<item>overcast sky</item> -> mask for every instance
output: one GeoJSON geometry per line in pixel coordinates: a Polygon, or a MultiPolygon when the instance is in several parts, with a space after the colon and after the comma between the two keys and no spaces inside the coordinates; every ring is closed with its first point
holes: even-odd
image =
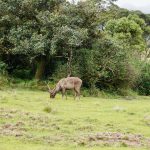
{"type": "Polygon", "coordinates": [[[116,3],[117,5],[123,8],[126,8],[130,10],[139,10],[145,13],[149,13],[150,15],[150,0],[118,0],[116,3]]]}
{"type": "MultiPolygon", "coordinates": [[[[116,3],[117,5],[123,8],[126,8],[130,10],[139,10],[145,13],[149,13],[150,15],[150,0],[118,0],[116,3]]],[[[75,0],[76,2],[80,0],[75,0]]],[[[73,1],[71,0],[70,0],[68,1],[73,1]]]]}

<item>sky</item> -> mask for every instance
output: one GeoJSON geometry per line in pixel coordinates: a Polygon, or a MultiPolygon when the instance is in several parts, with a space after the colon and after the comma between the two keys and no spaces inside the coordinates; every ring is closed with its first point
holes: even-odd
{"type": "Polygon", "coordinates": [[[119,7],[126,8],[130,10],[139,10],[145,13],[149,13],[150,15],[150,0],[118,0],[116,3],[119,7]]]}
{"type": "MultiPolygon", "coordinates": [[[[150,0],[118,0],[116,3],[119,7],[124,8],[126,8],[130,10],[139,10],[145,13],[149,13],[150,15],[150,0]]],[[[76,2],[80,0],[75,0],[76,2]]],[[[72,0],[68,0],[70,1],[72,0]]]]}

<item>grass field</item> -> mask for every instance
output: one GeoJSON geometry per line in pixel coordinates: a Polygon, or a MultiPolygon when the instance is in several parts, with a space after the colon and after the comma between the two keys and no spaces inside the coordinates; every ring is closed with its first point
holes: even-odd
{"type": "Polygon", "coordinates": [[[26,90],[22,89],[14,89],[12,90],[0,91],[0,150],[90,150],[127,150],[150,149],[150,97],[138,97],[131,100],[127,100],[123,98],[114,99],[110,99],[86,97],[82,97],[80,101],[72,99],[74,98],[69,96],[68,100],[62,100],[60,95],[57,95],[54,101],[49,99],[49,95],[47,92],[26,90]]]}

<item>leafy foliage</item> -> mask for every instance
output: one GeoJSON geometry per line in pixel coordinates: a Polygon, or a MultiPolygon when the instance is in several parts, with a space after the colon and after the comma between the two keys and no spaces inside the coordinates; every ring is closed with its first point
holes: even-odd
{"type": "Polygon", "coordinates": [[[85,87],[92,89],[101,88],[99,89],[114,90],[118,90],[128,88],[132,88],[141,73],[141,69],[139,63],[144,54],[147,60],[149,56],[150,16],[137,11],[130,11],[120,8],[114,4],[114,0],[105,1],[103,0],[92,0],[81,1],[77,4],[71,3],[65,0],[8,0],[0,0],[0,61],[3,61],[6,66],[0,63],[1,68],[7,70],[10,75],[26,79],[34,78],[38,80],[49,78],[57,79],[69,75],[78,76],[82,78],[85,87]]]}
{"type": "Polygon", "coordinates": [[[7,64],[3,63],[5,62],[0,61],[0,75],[5,75],[7,68],[7,64]]]}
{"type": "Polygon", "coordinates": [[[145,63],[143,67],[142,68],[141,74],[136,85],[136,88],[140,94],[145,95],[150,95],[150,64],[149,63],[145,63]]]}

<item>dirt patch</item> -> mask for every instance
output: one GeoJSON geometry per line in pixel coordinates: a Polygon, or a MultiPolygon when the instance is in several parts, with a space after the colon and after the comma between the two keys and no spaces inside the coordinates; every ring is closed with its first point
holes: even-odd
{"type": "MultiPolygon", "coordinates": [[[[55,123],[52,122],[56,122],[63,121],[53,117],[52,119],[51,117],[39,114],[34,114],[30,112],[25,112],[20,110],[12,109],[0,108],[0,118],[4,120],[3,121],[1,125],[0,123],[0,135],[7,136],[22,137],[22,136],[27,139],[30,137],[34,140],[35,136],[30,133],[30,131],[35,130],[33,131],[37,130],[37,132],[45,131],[49,132],[53,130],[60,130],[60,127],[55,123]],[[14,120],[19,120],[15,122],[14,121],[14,120]]],[[[52,139],[48,137],[49,138],[40,138],[40,140],[47,141],[54,141],[52,140],[56,138],[52,138],[52,139]]]]}
{"type": "Polygon", "coordinates": [[[5,124],[0,127],[0,135],[2,135],[9,136],[7,135],[12,136],[16,136],[16,137],[25,135],[26,130],[23,128],[24,124],[23,122],[18,122],[14,124],[5,124]]]}
{"type": "Polygon", "coordinates": [[[135,134],[130,134],[116,133],[112,133],[108,132],[106,133],[101,133],[85,135],[78,138],[76,141],[79,145],[86,145],[90,146],[99,145],[105,145],[110,146],[114,145],[127,147],[126,146],[132,147],[136,147],[147,146],[149,140],[148,140],[141,135],[135,134]]]}
{"type": "Polygon", "coordinates": [[[7,110],[3,108],[0,108],[0,118],[9,119],[9,118],[13,118],[16,114],[18,111],[16,110],[7,110]]]}

